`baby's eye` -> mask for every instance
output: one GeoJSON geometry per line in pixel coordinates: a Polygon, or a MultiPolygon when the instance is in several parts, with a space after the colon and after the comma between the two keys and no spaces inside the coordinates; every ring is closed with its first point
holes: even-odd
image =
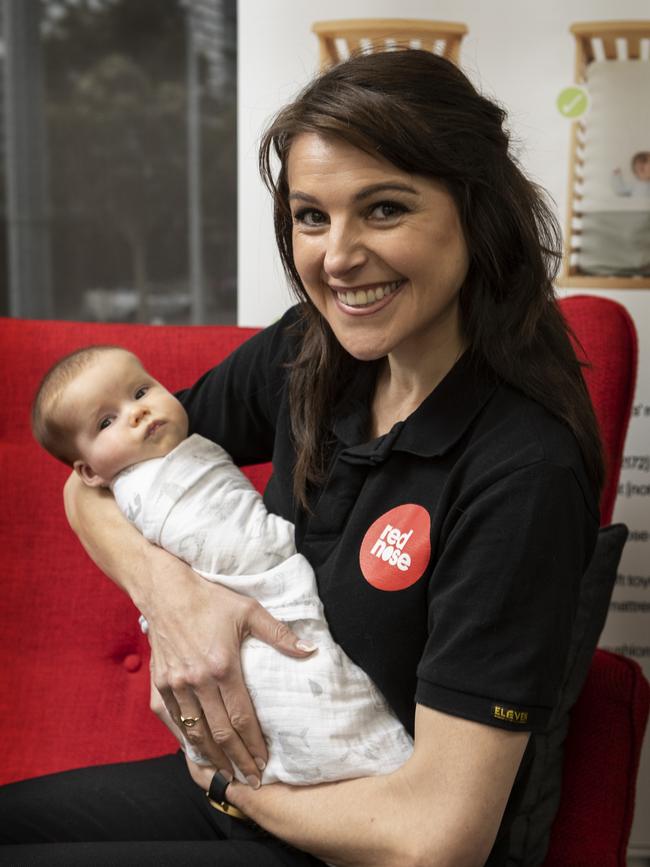
{"type": "Polygon", "coordinates": [[[296,212],[293,218],[295,223],[299,223],[309,227],[321,227],[327,223],[327,217],[323,212],[312,208],[305,208],[296,212]]]}
{"type": "Polygon", "coordinates": [[[370,210],[370,218],[377,220],[389,220],[406,213],[407,209],[404,205],[396,202],[384,201],[373,205],[370,210]]]}
{"type": "Polygon", "coordinates": [[[110,425],[112,421],[111,417],[104,417],[99,421],[98,428],[99,430],[103,430],[110,426],[110,425]]]}
{"type": "Polygon", "coordinates": [[[143,386],[138,389],[135,393],[135,399],[138,400],[142,398],[147,392],[149,388],[148,386],[143,386]]]}

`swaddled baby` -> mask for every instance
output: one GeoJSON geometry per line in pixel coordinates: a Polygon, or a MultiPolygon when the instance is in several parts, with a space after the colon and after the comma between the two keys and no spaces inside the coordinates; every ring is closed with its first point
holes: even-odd
{"type": "MultiPolygon", "coordinates": [[[[314,573],[306,559],[295,550],[293,524],[267,511],[261,497],[221,447],[197,435],[188,436],[188,419],[182,404],[144,369],[135,355],[121,348],[100,346],[84,348],[61,360],[43,379],[33,406],[33,428],[36,438],[51,454],[70,465],[87,485],[110,487],[123,514],[151,541],[188,563],[200,575],[258,600],[270,613],[319,650],[305,659],[292,659],[250,636],[241,647],[242,670],[268,747],[269,759],[261,781],[308,784],[390,772],[403,764],[412,752],[412,741],[368,676],[349,659],[331,637],[318,594],[314,573]]],[[[168,723],[192,761],[206,762],[185,739],[182,730],[169,718],[168,723]]]]}

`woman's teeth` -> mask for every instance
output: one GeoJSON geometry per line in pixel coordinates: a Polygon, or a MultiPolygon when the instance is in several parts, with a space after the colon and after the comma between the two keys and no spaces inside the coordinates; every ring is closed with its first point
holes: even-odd
{"type": "Polygon", "coordinates": [[[373,304],[396,291],[403,281],[397,280],[383,286],[379,286],[374,289],[352,291],[342,292],[337,292],[339,299],[348,306],[355,307],[361,307],[373,304]]]}

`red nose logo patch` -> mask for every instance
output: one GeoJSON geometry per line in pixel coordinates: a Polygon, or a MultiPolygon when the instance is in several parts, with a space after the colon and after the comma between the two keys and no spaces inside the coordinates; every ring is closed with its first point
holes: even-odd
{"type": "Polygon", "coordinates": [[[404,589],[417,582],[424,572],[429,562],[431,553],[430,536],[430,518],[428,512],[421,506],[414,504],[403,504],[390,510],[377,519],[367,531],[361,544],[359,557],[360,567],[365,579],[375,588],[386,591],[395,591],[404,589]]]}

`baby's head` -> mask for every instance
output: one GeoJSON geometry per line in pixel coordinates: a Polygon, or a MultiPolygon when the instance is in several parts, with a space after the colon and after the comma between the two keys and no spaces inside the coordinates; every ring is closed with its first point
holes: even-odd
{"type": "Polygon", "coordinates": [[[37,440],[47,451],[73,468],[88,486],[107,486],[120,471],[133,464],[167,454],[187,437],[188,422],[185,410],[177,399],[145,371],[137,357],[126,350],[113,346],[92,346],[63,357],[44,377],[36,395],[32,409],[32,429],[37,440]]]}
{"type": "Polygon", "coordinates": [[[634,174],[639,180],[650,181],[650,151],[642,151],[635,153],[631,160],[631,167],[634,174]]]}

